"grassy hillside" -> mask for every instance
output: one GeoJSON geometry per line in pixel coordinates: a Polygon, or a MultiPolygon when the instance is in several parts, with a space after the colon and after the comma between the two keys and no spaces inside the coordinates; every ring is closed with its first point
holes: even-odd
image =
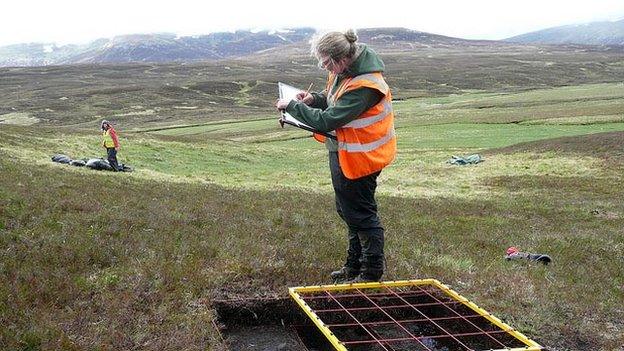
{"type": "MultiPolygon", "coordinates": [[[[32,68],[0,68],[0,120],[19,117],[25,123],[36,123],[44,125],[72,124],[77,128],[96,128],[102,118],[114,120],[127,129],[133,127],[160,127],[183,123],[205,123],[226,120],[242,120],[273,114],[272,104],[277,94],[277,82],[281,81],[304,88],[314,81],[314,90],[323,90],[326,77],[318,68],[315,60],[310,57],[307,44],[302,43],[268,51],[251,58],[187,64],[144,64],[55,66],[32,68]]],[[[499,93],[624,81],[624,56],[621,48],[586,47],[530,46],[493,42],[475,42],[480,45],[456,44],[421,47],[394,46],[376,42],[373,48],[382,53],[387,69],[388,82],[396,99],[420,97],[441,97],[479,92],[499,93]]]]}
{"type": "MultiPolygon", "coordinates": [[[[328,283],[327,273],[341,264],[346,249],[345,228],[333,210],[333,197],[324,149],[297,129],[280,129],[271,113],[257,113],[249,123],[222,119],[206,123],[175,121],[176,128],[162,129],[136,122],[119,126],[123,147],[118,158],[136,167],[136,173],[107,173],[50,163],[49,156],[60,152],[75,158],[102,155],[97,132],[68,122],[55,126],[0,126],[0,280],[0,346],[4,349],[189,349],[222,349],[212,324],[215,299],[284,296],[288,286],[328,283]]],[[[521,92],[475,92],[446,96],[408,99],[396,103],[399,154],[394,164],[383,172],[379,184],[379,206],[387,233],[387,280],[435,277],[542,344],[554,350],[617,349],[624,343],[623,300],[624,191],[621,186],[624,163],[623,85],[615,83],[521,92]],[[503,260],[505,248],[514,245],[526,251],[551,254],[555,263],[545,266],[503,260]],[[451,155],[483,154],[486,162],[462,168],[444,163],[451,155]]]]}

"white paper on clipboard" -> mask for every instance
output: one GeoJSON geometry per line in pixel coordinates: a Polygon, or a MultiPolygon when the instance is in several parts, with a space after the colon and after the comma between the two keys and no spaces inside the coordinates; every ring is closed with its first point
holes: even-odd
{"type": "MultiPolygon", "coordinates": [[[[296,100],[296,95],[304,91],[304,90],[296,88],[278,81],[279,95],[280,99],[296,100]]],[[[281,111],[282,119],[289,124],[299,127],[305,127],[302,129],[313,130],[313,128],[306,124],[292,117],[289,113],[285,111],[281,111]]]]}

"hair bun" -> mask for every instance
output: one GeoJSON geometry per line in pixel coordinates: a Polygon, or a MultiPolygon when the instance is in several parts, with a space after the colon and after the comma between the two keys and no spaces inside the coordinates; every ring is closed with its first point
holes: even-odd
{"type": "Polygon", "coordinates": [[[358,39],[358,37],[354,29],[348,29],[344,34],[347,41],[351,43],[355,43],[358,39]]]}

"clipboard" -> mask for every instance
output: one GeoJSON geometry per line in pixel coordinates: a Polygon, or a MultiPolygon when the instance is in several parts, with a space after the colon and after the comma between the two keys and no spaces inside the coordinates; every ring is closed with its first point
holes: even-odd
{"type": "MultiPolygon", "coordinates": [[[[335,135],[327,132],[321,132],[316,130],[312,127],[296,119],[286,111],[280,111],[282,116],[279,121],[282,126],[285,124],[291,125],[298,128],[322,135],[329,138],[337,139],[335,135]]],[[[279,94],[280,99],[287,99],[296,100],[296,95],[304,90],[302,90],[281,82],[278,82],[279,94]]]]}

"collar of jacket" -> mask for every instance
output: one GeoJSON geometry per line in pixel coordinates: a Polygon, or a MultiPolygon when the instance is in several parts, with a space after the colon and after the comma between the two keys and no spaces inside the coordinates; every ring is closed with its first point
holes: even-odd
{"type": "Polygon", "coordinates": [[[339,74],[339,78],[352,77],[354,77],[356,74],[353,73],[352,68],[353,63],[357,61],[360,56],[363,52],[365,48],[365,46],[361,44],[357,44],[357,49],[352,62],[350,65],[343,73],[339,74]]]}

